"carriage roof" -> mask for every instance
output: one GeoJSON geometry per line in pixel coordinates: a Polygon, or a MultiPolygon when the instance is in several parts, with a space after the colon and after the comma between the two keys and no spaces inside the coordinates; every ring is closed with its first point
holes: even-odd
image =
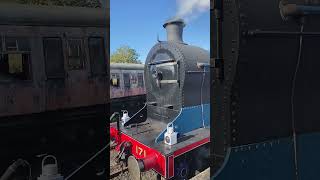
{"type": "Polygon", "coordinates": [[[110,65],[110,69],[114,69],[129,70],[144,70],[144,64],[138,64],[122,63],[111,63],[110,65]]]}
{"type": "Polygon", "coordinates": [[[42,6],[30,5],[16,4],[12,4],[0,3],[0,25],[16,25],[39,26],[63,26],[61,27],[70,26],[79,27],[83,26],[92,27],[106,27],[107,23],[107,14],[105,9],[99,8],[70,7],[58,6],[42,6]]]}

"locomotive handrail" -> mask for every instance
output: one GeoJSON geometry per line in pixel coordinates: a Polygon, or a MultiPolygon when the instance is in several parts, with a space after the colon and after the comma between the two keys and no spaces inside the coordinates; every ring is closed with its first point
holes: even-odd
{"type": "Polygon", "coordinates": [[[186,71],[186,73],[210,73],[210,71],[186,71]]]}
{"type": "Polygon", "coordinates": [[[287,31],[277,31],[263,30],[258,29],[254,30],[245,31],[241,34],[244,36],[260,36],[269,35],[286,36],[301,36],[299,35],[306,36],[320,36],[320,32],[307,32],[287,31]]]}
{"type": "Polygon", "coordinates": [[[171,62],[175,62],[175,60],[173,59],[168,59],[166,60],[161,60],[154,62],[148,63],[148,65],[155,65],[167,63],[171,62]]]}
{"type": "Polygon", "coordinates": [[[167,62],[165,63],[157,64],[154,66],[158,67],[167,66],[172,66],[177,65],[177,62],[167,62]]]}
{"type": "Polygon", "coordinates": [[[163,84],[173,84],[178,83],[178,80],[160,80],[160,83],[163,84]]]}

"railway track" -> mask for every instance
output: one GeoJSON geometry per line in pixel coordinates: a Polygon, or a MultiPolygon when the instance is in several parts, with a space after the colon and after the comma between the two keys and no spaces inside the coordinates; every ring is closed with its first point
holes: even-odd
{"type": "Polygon", "coordinates": [[[126,166],[125,168],[119,169],[115,171],[110,174],[110,179],[116,178],[117,177],[123,173],[127,172],[128,170],[128,169],[126,166]]]}
{"type": "MultiPolygon", "coordinates": [[[[110,147],[110,179],[113,180],[130,180],[130,176],[128,170],[128,169],[124,164],[118,163],[115,160],[117,153],[114,149],[113,150],[111,145],[110,147]]],[[[156,173],[152,171],[147,171],[149,172],[143,172],[141,176],[142,178],[142,180],[157,180],[157,175],[156,173]]]]}
{"type": "Polygon", "coordinates": [[[128,169],[127,167],[124,167],[124,165],[117,162],[116,161],[117,152],[114,150],[114,146],[110,146],[110,179],[114,180],[119,179],[121,178],[123,174],[129,174],[127,173],[128,169]]]}

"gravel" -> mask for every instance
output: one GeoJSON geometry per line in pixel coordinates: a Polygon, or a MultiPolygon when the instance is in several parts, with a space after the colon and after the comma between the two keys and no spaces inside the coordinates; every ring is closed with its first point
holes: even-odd
{"type": "MultiPolygon", "coordinates": [[[[117,154],[117,151],[113,150],[111,150],[110,153],[110,174],[114,173],[115,172],[125,168],[124,165],[123,165],[116,163],[115,158],[117,154]]],[[[158,174],[151,170],[150,171],[144,172],[141,174],[142,180],[156,180],[157,175],[158,174]]],[[[121,173],[116,177],[111,179],[112,180],[131,180],[130,177],[130,175],[128,171],[125,171],[121,173]]]]}

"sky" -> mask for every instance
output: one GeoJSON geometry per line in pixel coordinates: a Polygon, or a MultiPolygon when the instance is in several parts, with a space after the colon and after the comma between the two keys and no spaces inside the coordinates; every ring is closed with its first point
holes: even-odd
{"type": "MultiPolygon", "coordinates": [[[[178,9],[177,0],[110,0],[110,39],[111,53],[121,46],[123,45],[127,45],[136,50],[140,56],[139,59],[144,63],[149,51],[157,42],[157,37],[158,35],[160,40],[166,40],[166,32],[162,25],[168,19],[176,15],[177,9],[178,9]]],[[[209,51],[210,49],[210,15],[209,10],[198,14],[197,17],[188,22],[184,29],[183,40],[188,44],[201,47],[209,51]]]]}

